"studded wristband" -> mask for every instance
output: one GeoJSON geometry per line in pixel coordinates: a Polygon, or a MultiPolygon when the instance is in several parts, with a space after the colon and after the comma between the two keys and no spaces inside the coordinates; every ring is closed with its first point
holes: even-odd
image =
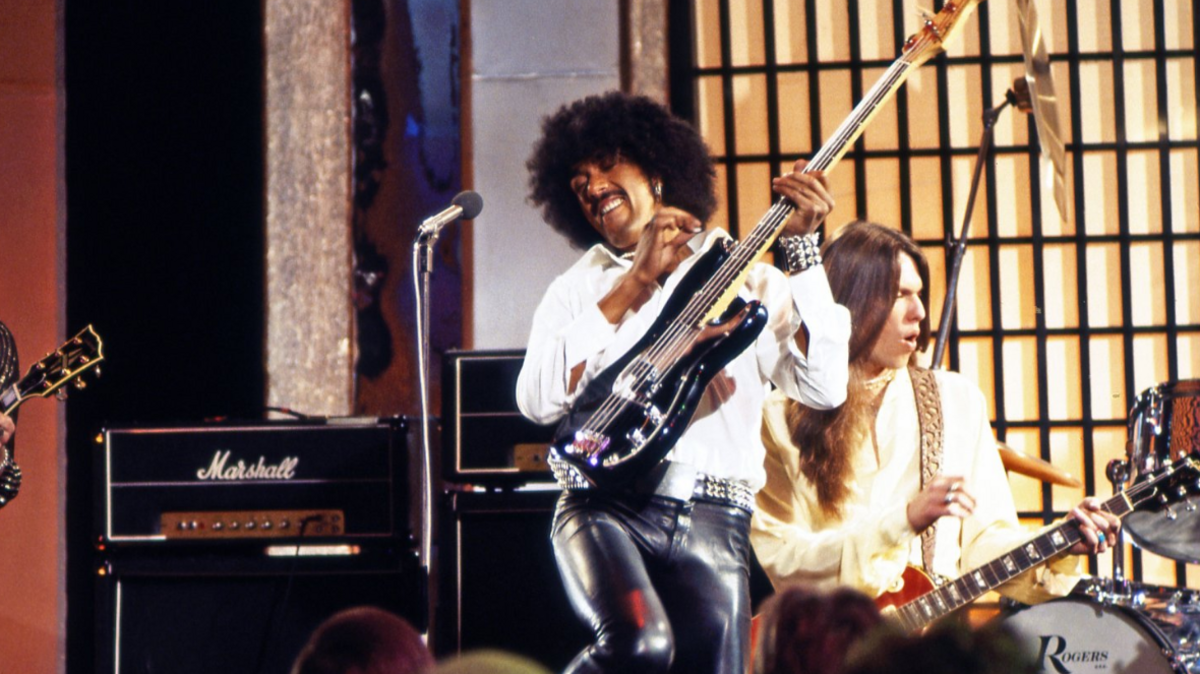
{"type": "Polygon", "coordinates": [[[811,233],[807,235],[780,237],[777,242],[779,249],[782,254],[781,266],[784,271],[789,274],[801,272],[822,263],[817,233],[811,233]]]}

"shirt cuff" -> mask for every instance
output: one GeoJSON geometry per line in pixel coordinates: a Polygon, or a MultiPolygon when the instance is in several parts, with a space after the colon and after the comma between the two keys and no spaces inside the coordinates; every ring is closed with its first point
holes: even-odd
{"type": "Polygon", "coordinates": [[[803,322],[810,323],[815,317],[809,315],[809,310],[814,309],[819,311],[830,305],[836,304],[824,269],[823,265],[816,265],[802,272],[787,276],[798,315],[803,322]]]}

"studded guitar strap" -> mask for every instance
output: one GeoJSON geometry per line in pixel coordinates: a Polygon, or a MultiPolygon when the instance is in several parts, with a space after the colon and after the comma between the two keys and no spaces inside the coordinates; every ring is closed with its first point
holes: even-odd
{"type": "MultiPolygon", "coordinates": [[[[943,453],[943,419],[939,394],[933,371],[924,368],[910,367],[909,372],[914,390],[919,424],[921,473],[920,488],[923,489],[940,473],[943,453]]],[[[933,571],[933,561],[936,537],[936,521],[921,534],[922,561],[925,572],[932,578],[937,578],[933,571]]]]}

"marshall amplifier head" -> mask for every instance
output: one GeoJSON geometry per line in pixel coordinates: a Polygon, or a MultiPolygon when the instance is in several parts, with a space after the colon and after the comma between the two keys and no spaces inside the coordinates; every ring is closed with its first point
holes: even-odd
{"type": "Polygon", "coordinates": [[[545,458],[556,427],[538,425],[524,417],[517,408],[515,386],[524,356],[523,350],[497,350],[493,351],[449,351],[443,359],[442,475],[448,482],[492,486],[512,485],[530,482],[553,482],[545,458]]]}
{"type": "Polygon", "coordinates": [[[343,540],[408,539],[410,532],[406,422],[399,418],[381,420],[354,418],[296,422],[264,422],[252,425],[223,424],[149,428],[109,428],[102,434],[96,474],[102,481],[96,526],[99,543],[145,542],[183,540],[211,542],[221,540],[327,538],[343,540]]]}

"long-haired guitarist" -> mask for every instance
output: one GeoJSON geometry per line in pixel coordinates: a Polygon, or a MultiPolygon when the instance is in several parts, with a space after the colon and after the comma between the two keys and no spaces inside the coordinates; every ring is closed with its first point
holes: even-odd
{"type": "MultiPolygon", "coordinates": [[[[0,508],[17,495],[20,483],[20,473],[15,463],[10,442],[16,430],[15,419],[5,414],[0,409],[0,508]]],[[[14,338],[4,323],[0,321],[0,391],[4,391],[7,387],[12,386],[19,376],[19,362],[14,338]]]]}
{"type": "MultiPolygon", "coordinates": [[[[929,342],[928,294],[929,266],[919,247],[900,231],[869,223],[852,223],[836,234],[824,249],[824,260],[834,297],[849,309],[854,327],[850,342],[851,376],[847,402],[835,411],[818,410],[773,396],[765,407],[763,437],[768,449],[766,486],[758,495],[752,535],[753,547],[774,585],[800,581],[826,586],[848,585],[874,596],[899,590],[897,584],[910,564],[930,574],[954,579],[1031,538],[1020,526],[980,389],[958,373],[909,368],[915,354],[929,342]]],[[[1026,604],[1068,593],[1076,581],[1077,557],[1065,557],[1018,576],[999,591],[1026,604]]],[[[1100,509],[1098,500],[1086,497],[1071,513],[1084,537],[1068,551],[1075,554],[1104,552],[1119,528],[1119,519],[1100,509]]]]}
{"type": "MultiPolygon", "coordinates": [[[[757,263],[737,291],[744,298],[761,301],[769,315],[764,328],[747,347],[718,369],[666,459],[627,484],[597,488],[558,465],[563,490],[551,536],[561,575],[576,612],[594,631],[595,641],[575,658],[567,672],[743,672],[747,661],[749,526],[754,494],[764,483],[761,408],[770,385],[816,409],[839,405],[845,397],[849,314],[832,300],[813,235],[834,204],[825,179],[818,171],[803,175],[797,170],[773,181],[773,189],[797,206],[784,232],[792,274],[757,263]]],[[[535,314],[526,358],[516,386],[521,411],[537,423],[552,423],[567,415],[581,390],[646,335],[674,293],[694,292],[679,282],[710,249],[731,241],[721,229],[706,226],[716,207],[713,162],[696,130],[645,97],[611,93],[570,103],[543,121],[542,135],[529,159],[531,202],[540,207],[548,224],[585,252],[579,261],[551,284],[535,314]]]]}

